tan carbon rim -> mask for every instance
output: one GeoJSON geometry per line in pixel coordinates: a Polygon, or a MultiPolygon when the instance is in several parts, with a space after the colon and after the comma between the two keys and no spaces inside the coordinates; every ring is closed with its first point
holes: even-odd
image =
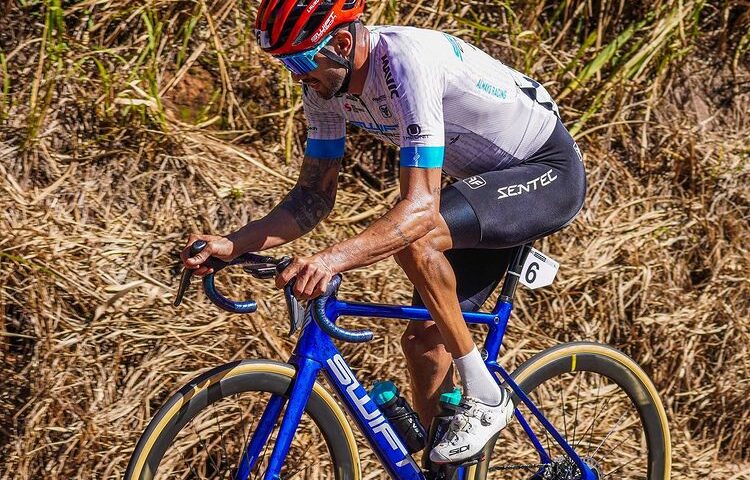
{"type": "MultiPolygon", "coordinates": [[[[224,379],[248,373],[273,373],[292,378],[296,372],[291,367],[269,363],[251,363],[238,365],[228,370],[221,370],[200,384],[196,385],[168,410],[150,435],[135,464],[132,478],[140,479],[145,462],[152,447],[158,437],[177,412],[193,397],[210,386],[224,379]]],[[[313,389],[325,402],[334,414],[346,436],[346,440],[352,453],[352,464],[354,468],[354,479],[358,480],[362,477],[357,447],[353,432],[343,412],[332,396],[321,385],[316,382],[313,389]]],[[[153,478],[153,472],[145,472],[147,478],[153,478]]]]}
{"type": "Polygon", "coordinates": [[[520,383],[535,371],[559,359],[578,354],[590,353],[605,356],[622,365],[635,375],[645,387],[649,394],[651,403],[655,405],[661,422],[664,440],[665,464],[664,478],[669,480],[671,473],[671,441],[666,413],[657,391],[648,377],[638,365],[625,355],[608,347],[596,345],[588,344],[584,345],[572,345],[561,348],[539,358],[539,360],[527,368],[516,377],[516,383],[520,383]]]}

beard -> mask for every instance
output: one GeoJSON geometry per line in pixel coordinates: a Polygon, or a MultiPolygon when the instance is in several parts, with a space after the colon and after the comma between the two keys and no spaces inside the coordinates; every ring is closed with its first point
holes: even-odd
{"type": "Polygon", "coordinates": [[[319,96],[326,100],[333,98],[341,89],[345,80],[346,70],[342,68],[330,72],[330,74],[326,75],[324,79],[320,81],[321,87],[320,91],[318,91],[319,96]]]}

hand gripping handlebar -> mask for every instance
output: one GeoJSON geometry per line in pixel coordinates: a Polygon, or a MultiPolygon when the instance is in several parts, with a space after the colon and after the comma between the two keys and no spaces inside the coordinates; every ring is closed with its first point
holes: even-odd
{"type": "MultiPolygon", "coordinates": [[[[273,269],[273,275],[278,266],[279,260],[269,257],[247,253],[237,257],[230,262],[226,262],[211,256],[204,264],[213,269],[213,273],[203,276],[203,289],[210,300],[224,310],[234,313],[251,313],[256,311],[257,304],[254,300],[242,301],[234,301],[224,296],[215,289],[214,275],[227,266],[240,264],[251,263],[259,264],[260,276],[268,269],[273,269]]],[[[176,307],[180,304],[194,272],[188,269],[184,269],[174,304],[176,307]]],[[[205,249],[207,242],[203,240],[198,240],[190,246],[190,257],[195,256],[205,249]]]]}
{"type": "MultiPolygon", "coordinates": [[[[257,278],[271,278],[285,269],[293,260],[289,257],[277,258],[247,253],[237,257],[230,262],[226,262],[211,256],[204,264],[213,269],[212,273],[203,277],[203,289],[209,299],[216,305],[226,311],[233,313],[252,313],[256,311],[258,305],[254,300],[240,301],[234,301],[222,295],[215,287],[214,275],[224,268],[231,265],[248,264],[245,269],[257,278]]],[[[335,300],[335,295],[342,281],[341,275],[337,275],[332,278],[323,295],[311,301],[311,313],[313,318],[323,331],[333,338],[343,341],[355,343],[367,342],[373,338],[373,333],[368,330],[360,330],[350,331],[338,326],[326,316],[326,305],[332,296],[335,300]]],[[[297,299],[292,294],[293,280],[284,289],[286,299],[291,321],[290,336],[300,326],[302,318],[302,309],[297,299]]],[[[174,305],[179,306],[192,278],[193,270],[184,268],[174,305]]],[[[205,249],[207,242],[203,240],[198,240],[190,246],[190,257],[195,256],[205,249]]]]}
{"type": "Polygon", "coordinates": [[[373,338],[373,333],[368,330],[357,330],[353,331],[347,330],[338,326],[329,319],[326,314],[326,306],[330,297],[334,297],[341,283],[342,277],[337,274],[330,281],[324,294],[312,300],[312,311],[313,317],[323,331],[332,337],[344,341],[354,343],[361,343],[369,341],[373,338]]]}

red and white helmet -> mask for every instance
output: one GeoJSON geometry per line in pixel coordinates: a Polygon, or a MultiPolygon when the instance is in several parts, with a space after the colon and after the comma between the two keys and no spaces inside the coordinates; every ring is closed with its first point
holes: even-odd
{"type": "Polygon", "coordinates": [[[364,11],[365,0],[261,0],[257,13],[255,26],[257,39],[262,49],[274,56],[293,54],[313,48],[340,26],[357,20],[364,11]]]}

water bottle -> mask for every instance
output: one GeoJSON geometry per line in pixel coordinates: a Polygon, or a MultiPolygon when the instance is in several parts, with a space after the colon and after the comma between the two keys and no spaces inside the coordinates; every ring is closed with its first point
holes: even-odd
{"type": "Polygon", "coordinates": [[[410,453],[418,452],[424,448],[426,441],[426,435],[425,430],[419,421],[417,414],[412,409],[404,398],[400,396],[397,388],[391,381],[383,381],[375,383],[370,392],[370,396],[375,402],[392,427],[404,441],[406,447],[410,453]]]}
{"type": "Polygon", "coordinates": [[[460,387],[455,387],[452,392],[448,392],[441,394],[439,401],[440,409],[439,413],[433,417],[429,432],[429,448],[422,457],[423,468],[429,472],[434,474],[439,470],[439,466],[433,464],[429,459],[429,453],[442,439],[447,430],[451,420],[461,402],[462,395],[460,387]]]}

